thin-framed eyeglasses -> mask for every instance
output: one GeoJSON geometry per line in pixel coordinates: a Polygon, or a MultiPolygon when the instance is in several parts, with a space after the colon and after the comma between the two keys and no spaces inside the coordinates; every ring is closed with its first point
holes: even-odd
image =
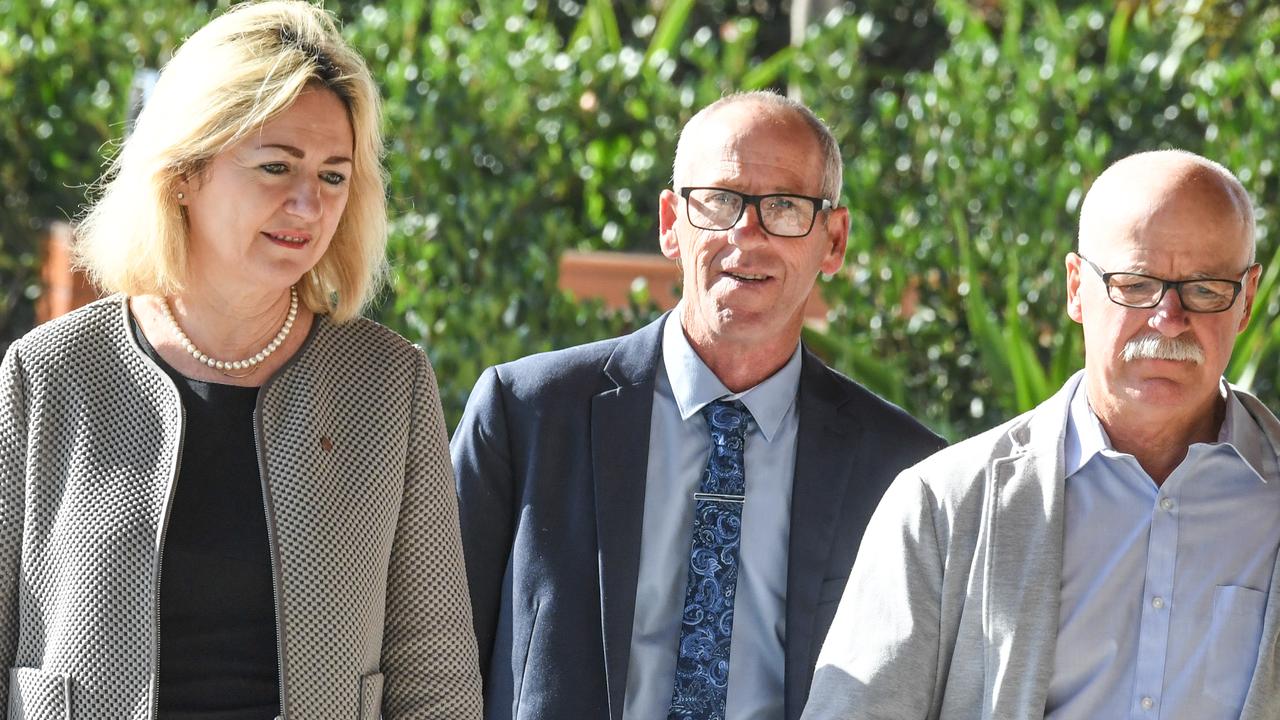
{"type": "Polygon", "coordinates": [[[696,228],[713,231],[724,231],[733,228],[741,218],[748,206],[754,206],[763,228],[768,234],[781,237],[801,237],[810,233],[818,212],[832,207],[831,201],[823,198],[786,193],[754,195],[717,187],[684,187],[679,194],[686,200],[687,220],[696,228]]]}
{"type": "Polygon", "coordinates": [[[1126,272],[1107,272],[1086,257],[1076,254],[1099,275],[1107,289],[1108,297],[1113,303],[1127,307],[1143,309],[1157,306],[1169,289],[1175,290],[1184,311],[1196,313],[1216,313],[1225,311],[1231,307],[1242,290],[1245,277],[1256,265],[1252,264],[1242,272],[1239,280],[1211,278],[1199,278],[1175,281],[1138,273],[1126,272]]]}

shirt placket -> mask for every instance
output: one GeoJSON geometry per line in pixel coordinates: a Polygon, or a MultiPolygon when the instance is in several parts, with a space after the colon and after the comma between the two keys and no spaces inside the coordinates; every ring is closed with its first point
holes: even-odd
{"type": "MultiPolygon", "coordinates": [[[[1178,498],[1175,484],[1170,477],[1155,494],[1152,505],[1142,608],[1130,718],[1134,720],[1150,720],[1162,717],[1163,682],[1167,657],[1178,537],[1178,498]]],[[[1143,476],[1143,482],[1151,483],[1150,479],[1143,476]]]]}

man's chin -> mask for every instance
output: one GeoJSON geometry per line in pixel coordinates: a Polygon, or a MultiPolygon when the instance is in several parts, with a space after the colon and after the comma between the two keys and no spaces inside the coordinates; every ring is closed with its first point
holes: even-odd
{"type": "Polygon", "coordinates": [[[774,306],[757,307],[753,304],[717,304],[713,313],[709,314],[707,331],[721,339],[738,341],[755,339],[763,341],[773,336],[787,332],[789,328],[788,319],[782,316],[774,306]]]}
{"type": "Polygon", "coordinates": [[[1198,401],[1206,392],[1206,382],[1198,373],[1200,366],[1190,362],[1161,360],[1162,361],[1145,361],[1149,364],[1158,363],[1159,367],[1166,368],[1172,372],[1149,372],[1143,373],[1126,383],[1126,395],[1128,400],[1150,406],[1177,407],[1198,401]]]}

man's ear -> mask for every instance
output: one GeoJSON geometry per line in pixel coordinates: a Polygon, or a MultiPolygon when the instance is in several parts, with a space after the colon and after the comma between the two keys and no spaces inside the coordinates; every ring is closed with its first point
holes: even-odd
{"type": "Polygon", "coordinates": [[[1243,291],[1244,299],[1244,312],[1238,325],[1237,333],[1243,332],[1247,326],[1251,319],[1254,303],[1262,269],[1261,263],[1255,263],[1249,270],[1245,279],[1243,291]]]}
{"type": "Polygon", "coordinates": [[[1065,258],[1065,264],[1067,279],[1066,287],[1067,293],[1067,310],[1070,317],[1077,323],[1083,323],[1083,313],[1080,295],[1081,269],[1082,257],[1074,252],[1069,252],[1065,258]]]}
{"type": "Polygon", "coordinates": [[[838,207],[830,210],[819,228],[824,234],[824,247],[825,253],[820,268],[821,272],[828,275],[836,274],[843,265],[849,235],[850,221],[848,210],[844,207],[838,207]]]}
{"type": "Polygon", "coordinates": [[[680,247],[675,227],[678,221],[680,198],[675,192],[669,189],[664,189],[660,195],[659,204],[659,237],[660,247],[663,255],[672,260],[680,260],[680,247]]]}

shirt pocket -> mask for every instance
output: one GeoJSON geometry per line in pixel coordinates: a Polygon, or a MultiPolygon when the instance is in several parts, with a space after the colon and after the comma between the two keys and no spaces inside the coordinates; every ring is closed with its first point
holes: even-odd
{"type": "Polygon", "coordinates": [[[1205,689],[1208,695],[1238,712],[1242,708],[1257,660],[1267,595],[1259,590],[1237,586],[1217,586],[1214,591],[1213,611],[1208,636],[1209,649],[1205,679],[1205,689]]]}

